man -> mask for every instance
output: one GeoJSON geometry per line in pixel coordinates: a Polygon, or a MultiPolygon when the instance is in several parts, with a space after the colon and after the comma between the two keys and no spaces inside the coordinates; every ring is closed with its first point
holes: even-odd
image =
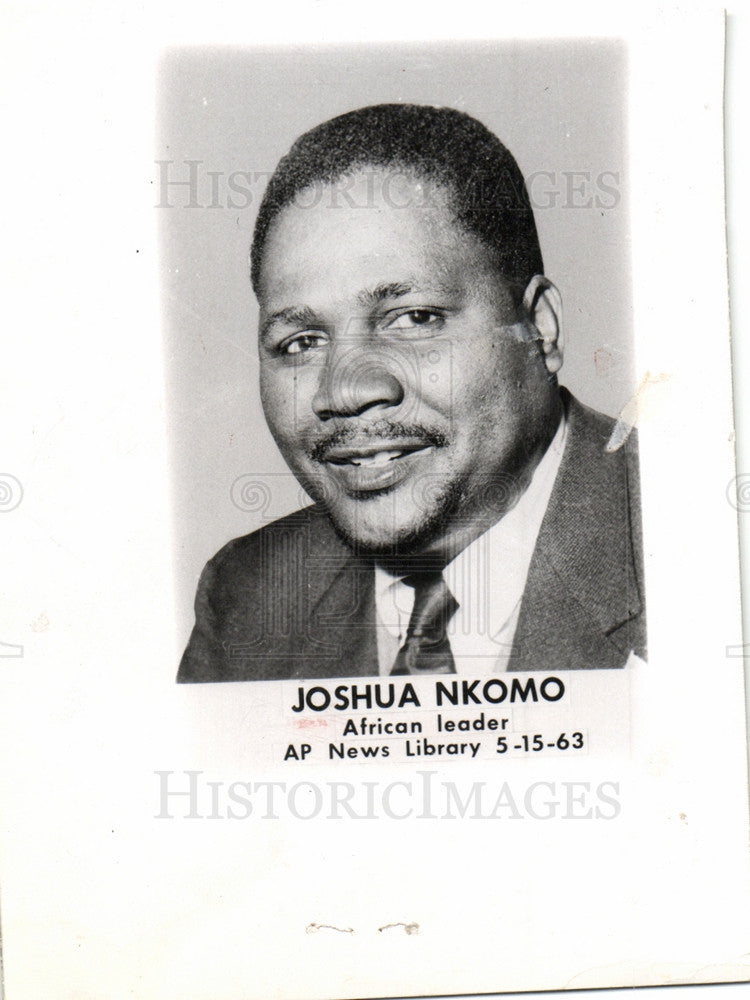
{"type": "Polygon", "coordinates": [[[268,424],[286,461],[315,504],[226,545],[206,566],[198,587],[195,626],[177,676],[183,682],[456,672],[477,675],[517,670],[620,667],[646,651],[635,435],[617,448],[611,420],[580,405],[556,381],[562,362],[561,299],[544,270],[531,206],[520,170],[506,148],[482,124],[454,109],[382,104],[345,114],[304,134],[281,161],[264,194],[254,233],[251,274],[260,309],[260,391],[268,424]]]}

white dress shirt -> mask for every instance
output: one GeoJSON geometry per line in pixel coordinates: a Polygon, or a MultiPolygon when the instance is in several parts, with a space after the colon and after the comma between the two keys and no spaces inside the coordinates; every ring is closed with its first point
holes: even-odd
{"type": "MultiPolygon", "coordinates": [[[[444,569],[443,576],[459,605],[447,628],[457,674],[493,674],[507,670],[532,556],[561,461],[566,439],[566,421],[563,417],[553,439],[535,471],[528,487],[514,507],[490,528],[466,547],[444,569]]],[[[375,587],[379,673],[388,676],[405,638],[414,600],[414,589],[381,567],[376,567],[375,587]]]]}

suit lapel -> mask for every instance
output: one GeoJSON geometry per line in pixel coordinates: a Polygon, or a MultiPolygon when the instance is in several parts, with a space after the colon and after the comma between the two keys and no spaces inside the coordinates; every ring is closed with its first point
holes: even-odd
{"type": "Polygon", "coordinates": [[[374,568],[370,562],[359,558],[339,540],[326,518],[316,522],[308,536],[303,589],[305,594],[304,627],[291,643],[290,676],[304,678],[378,675],[375,619],[374,568]]]}
{"type": "Polygon", "coordinates": [[[623,666],[633,645],[632,630],[627,627],[642,611],[634,556],[630,493],[632,486],[625,447],[613,453],[605,452],[611,424],[569,398],[568,439],[566,450],[533,556],[520,613],[510,665],[510,670],[536,670],[623,666]]]}
{"type": "Polygon", "coordinates": [[[312,626],[316,634],[321,636],[331,651],[328,677],[378,675],[374,573],[373,565],[352,555],[336,572],[313,609],[312,626]]]}

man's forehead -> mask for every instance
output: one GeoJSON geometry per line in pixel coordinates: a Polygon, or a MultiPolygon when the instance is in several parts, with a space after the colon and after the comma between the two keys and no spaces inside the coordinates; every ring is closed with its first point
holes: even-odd
{"type": "Polygon", "coordinates": [[[442,260],[442,253],[421,255],[422,266],[412,267],[412,262],[395,253],[389,260],[376,256],[364,256],[356,260],[347,260],[343,266],[327,266],[320,260],[312,260],[309,267],[274,268],[272,259],[261,283],[259,296],[262,313],[266,316],[291,308],[303,306],[312,310],[328,308],[366,312],[392,302],[417,302],[437,305],[440,300],[457,300],[471,287],[493,274],[480,259],[473,260],[465,256],[457,257],[453,266],[442,260]]]}
{"type": "Polygon", "coordinates": [[[445,229],[457,226],[448,189],[416,174],[397,167],[391,168],[374,166],[360,168],[331,180],[318,181],[297,192],[286,205],[280,208],[269,228],[269,239],[280,229],[316,224],[333,227],[360,226],[365,228],[384,218],[391,220],[394,226],[401,224],[420,224],[427,227],[436,225],[445,229]]]}
{"type": "MultiPolygon", "coordinates": [[[[259,291],[263,304],[270,299],[294,297],[311,289],[328,289],[343,298],[372,298],[384,286],[410,286],[415,290],[452,290],[489,265],[489,253],[481,241],[455,221],[444,191],[431,198],[423,197],[418,182],[402,177],[401,201],[392,196],[381,176],[379,193],[367,192],[361,201],[357,199],[363,190],[352,188],[343,192],[331,184],[317,191],[314,201],[292,203],[281,210],[271,226],[265,248],[259,291]]],[[[369,178],[359,175],[354,182],[367,186],[369,178]]]]}

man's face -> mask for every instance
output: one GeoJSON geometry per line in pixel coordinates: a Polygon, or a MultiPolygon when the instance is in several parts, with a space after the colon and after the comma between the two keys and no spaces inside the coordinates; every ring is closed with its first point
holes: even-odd
{"type": "Polygon", "coordinates": [[[324,506],[339,533],[355,548],[372,553],[437,551],[461,547],[501,516],[526,482],[555,430],[558,402],[534,325],[520,318],[482,243],[454,222],[445,192],[431,187],[428,194],[419,179],[371,170],[355,175],[344,196],[336,185],[283,209],[273,222],[265,247],[259,290],[261,395],[268,424],[287,463],[310,495],[324,506]]]}

